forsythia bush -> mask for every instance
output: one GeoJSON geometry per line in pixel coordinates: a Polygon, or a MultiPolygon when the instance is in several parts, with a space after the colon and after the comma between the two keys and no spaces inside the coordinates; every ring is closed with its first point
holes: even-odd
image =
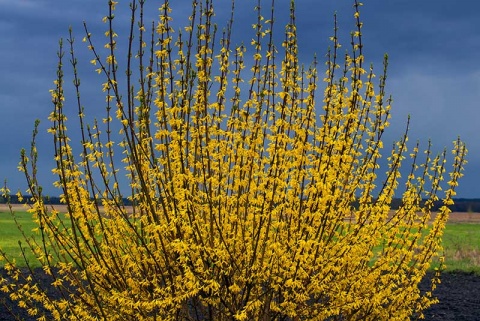
{"type": "MultiPolygon", "coordinates": [[[[434,156],[429,145],[423,155],[418,144],[407,153],[407,133],[388,151],[388,168],[380,167],[382,136],[390,118],[390,100],[385,93],[387,58],[375,92],[373,68],[365,68],[361,37],[360,4],[354,0],[353,13],[356,28],[351,37],[352,51],[340,61],[336,22],[323,78],[324,92],[318,95],[317,87],[321,81],[316,60],[307,68],[298,61],[297,35],[293,0],[283,43],[278,48],[273,42],[274,10],[262,10],[260,0],[255,9],[257,16],[250,45],[231,45],[234,12],[221,33],[214,22],[213,0],[193,0],[187,27],[175,31],[169,1],[163,2],[157,24],[144,22],[145,1],[133,1],[126,59],[120,61],[114,24],[115,1],[109,1],[109,14],[105,17],[107,45],[98,49],[86,25],[84,41],[93,54],[92,64],[105,79],[106,108],[102,121],[87,124],[71,31],[66,55],[61,41],[56,86],[51,92],[54,106],[50,118],[55,150],[57,186],[68,209],[66,214],[46,205],[37,178],[36,128],[30,154],[22,152],[21,168],[25,173],[33,199],[30,210],[39,226],[36,236],[26,240],[46,273],[51,275],[55,294],[37,284],[36,276],[4,257],[10,277],[1,280],[1,289],[41,320],[403,320],[418,316],[436,300],[430,292],[420,292],[418,285],[437,254],[457,182],[462,172],[466,150],[462,141],[456,141],[448,184],[441,185],[446,169],[446,153],[434,156]],[[81,136],[80,150],[70,140],[66,115],[71,107],[64,98],[64,62],[70,60],[81,136]],[[400,168],[405,159],[409,158],[401,207],[391,211],[392,197],[399,192],[400,168]],[[445,190],[441,209],[434,219],[431,211],[442,185],[445,190]]],[[[432,290],[439,280],[432,279],[432,290]]]]}

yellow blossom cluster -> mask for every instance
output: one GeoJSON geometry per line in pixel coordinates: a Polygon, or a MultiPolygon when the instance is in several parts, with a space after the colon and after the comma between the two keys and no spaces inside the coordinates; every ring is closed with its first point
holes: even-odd
{"type": "Polygon", "coordinates": [[[109,1],[109,14],[103,19],[108,28],[105,60],[93,44],[88,28],[84,39],[94,56],[93,63],[105,78],[106,112],[101,123],[86,124],[80,91],[73,37],[68,39],[82,140],[79,158],[67,132],[66,103],[64,95],[64,50],[61,42],[56,87],[51,91],[54,109],[50,116],[57,165],[53,170],[68,213],[61,214],[46,206],[36,175],[36,151],[34,142],[29,158],[23,151],[20,169],[25,172],[34,201],[30,210],[39,225],[36,238],[27,242],[60,295],[52,297],[10,260],[5,266],[11,277],[0,280],[0,288],[39,319],[68,320],[404,320],[420,314],[436,301],[431,292],[422,293],[417,286],[441,248],[440,241],[455,191],[465,163],[466,146],[458,139],[453,146],[454,160],[448,183],[443,185],[447,154],[433,155],[429,144],[423,157],[419,145],[407,152],[407,131],[388,153],[388,168],[381,167],[382,136],[390,121],[391,100],[385,93],[387,58],[376,89],[373,68],[365,68],[361,37],[360,3],[355,0],[353,14],[356,28],[352,35],[352,52],[340,63],[337,53],[340,47],[335,20],[332,50],[328,52],[323,94],[318,95],[317,59],[308,68],[299,62],[294,0],[290,6],[290,16],[280,48],[273,45],[274,10],[265,10],[258,0],[251,44],[232,47],[233,13],[221,35],[216,28],[213,0],[193,0],[188,25],[175,33],[169,0],[160,5],[158,22],[150,27],[143,20],[145,1],[133,1],[126,76],[119,75],[116,36],[113,26],[116,1],[109,1]],[[392,211],[392,200],[399,192],[401,164],[410,164],[400,207],[392,211]],[[432,210],[442,186],[446,188],[440,213],[432,221],[432,210]]]}

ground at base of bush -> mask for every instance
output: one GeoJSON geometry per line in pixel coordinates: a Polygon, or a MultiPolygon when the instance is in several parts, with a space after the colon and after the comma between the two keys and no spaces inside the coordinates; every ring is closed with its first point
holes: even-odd
{"type": "MultiPolygon", "coordinates": [[[[440,302],[428,309],[425,313],[425,320],[438,321],[480,321],[480,276],[472,273],[456,272],[450,272],[448,273],[443,273],[441,277],[441,282],[433,293],[438,298],[440,302]]],[[[431,275],[428,275],[420,285],[420,289],[428,289],[431,275]]]]}
{"type": "MultiPolygon", "coordinates": [[[[480,276],[475,274],[458,272],[459,273],[443,273],[441,278],[442,282],[437,287],[434,293],[439,299],[440,303],[433,306],[425,312],[425,320],[436,321],[476,321],[480,320],[480,276]]],[[[36,319],[27,314],[25,310],[19,308],[12,302],[7,294],[0,292],[0,321],[5,321],[16,320],[12,313],[18,317],[18,320],[33,321],[36,319]]],[[[42,269],[36,269],[35,274],[45,288],[48,288],[51,279],[43,273],[42,269]]],[[[420,285],[421,290],[428,290],[430,281],[432,275],[428,275],[420,285]]],[[[5,271],[0,268],[0,275],[5,276],[5,271]]]]}

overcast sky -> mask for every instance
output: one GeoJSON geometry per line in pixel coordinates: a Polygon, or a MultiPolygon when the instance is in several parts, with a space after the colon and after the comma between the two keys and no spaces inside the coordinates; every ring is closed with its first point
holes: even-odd
{"type": "MultiPolygon", "coordinates": [[[[365,0],[362,15],[366,62],[376,65],[377,75],[381,72],[383,56],[386,52],[390,56],[387,89],[394,99],[392,124],[385,139],[386,146],[401,136],[408,114],[411,118],[410,143],[420,140],[425,145],[430,138],[436,150],[451,149],[453,140],[460,136],[467,144],[469,152],[466,176],[461,180],[457,197],[480,198],[480,105],[480,27],[478,16],[480,0],[365,0]]],[[[0,148],[0,179],[6,178],[12,190],[25,189],[24,177],[17,171],[20,149],[29,146],[34,120],[42,120],[41,133],[38,140],[42,171],[40,176],[48,193],[57,196],[59,191],[51,188],[52,146],[51,135],[45,133],[49,124],[47,118],[52,108],[49,92],[56,73],[58,40],[68,35],[68,27],[72,26],[78,41],[81,75],[85,95],[90,95],[90,100],[85,100],[87,111],[103,101],[101,90],[89,88],[89,84],[95,84],[98,78],[88,61],[92,58],[82,47],[83,30],[82,21],[86,21],[99,44],[104,42],[105,25],[100,21],[107,11],[108,0],[0,0],[0,148]]],[[[333,14],[337,11],[344,49],[350,44],[348,34],[354,28],[352,0],[298,0],[297,5],[297,24],[301,60],[306,64],[310,63],[315,52],[321,59],[326,52],[333,26],[333,14]]],[[[257,1],[237,0],[236,8],[234,42],[238,44],[243,40],[248,44],[253,36],[251,23],[254,16],[253,7],[257,1]]],[[[191,1],[172,1],[176,22],[188,14],[191,1]]],[[[229,13],[230,1],[217,0],[218,25],[223,26],[229,13]]],[[[128,23],[126,13],[121,6],[128,8],[126,1],[120,0],[117,20],[120,32],[128,23]]],[[[276,0],[279,24],[288,16],[288,0],[276,0]]],[[[154,19],[158,11],[150,10],[147,18],[154,19]]],[[[282,31],[284,26],[278,25],[277,30],[282,31]]],[[[265,7],[269,7],[269,1],[265,1],[265,7]]],[[[146,1],[154,4],[160,1],[146,1]]]]}

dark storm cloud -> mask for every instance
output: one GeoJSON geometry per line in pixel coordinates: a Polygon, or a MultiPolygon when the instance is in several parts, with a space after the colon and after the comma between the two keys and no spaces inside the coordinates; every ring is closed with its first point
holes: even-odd
{"type": "MultiPolygon", "coordinates": [[[[369,0],[361,9],[361,16],[364,22],[363,35],[364,52],[367,63],[373,63],[377,74],[381,73],[383,56],[386,52],[389,56],[387,91],[393,95],[392,125],[385,137],[386,141],[398,139],[403,132],[408,115],[411,115],[410,134],[411,141],[419,140],[426,146],[428,139],[432,140],[435,151],[440,152],[445,148],[451,149],[453,140],[459,136],[466,141],[470,152],[466,175],[458,190],[460,197],[480,197],[480,188],[477,184],[480,161],[480,146],[478,138],[478,124],[480,120],[480,67],[478,63],[480,48],[480,27],[477,16],[480,6],[480,1],[457,1],[369,0]]],[[[297,18],[301,49],[306,54],[302,57],[307,60],[313,51],[321,58],[329,44],[326,38],[332,34],[332,12],[336,10],[339,23],[339,33],[344,52],[349,49],[349,32],[354,29],[351,3],[347,1],[336,2],[330,1],[325,5],[312,1],[299,1],[297,6],[299,19],[297,18]]]]}
{"type": "MultiPolygon", "coordinates": [[[[431,138],[437,151],[450,146],[459,134],[467,142],[470,152],[466,178],[461,181],[459,197],[480,197],[479,175],[480,161],[480,142],[478,133],[480,90],[480,68],[478,63],[480,48],[480,27],[477,16],[480,9],[480,2],[473,0],[446,1],[442,0],[365,0],[360,14],[364,22],[363,39],[367,64],[373,62],[378,75],[381,71],[383,55],[389,53],[389,67],[387,90],[394,97],[392,125],[385,139],[392,141],[400,137],[408,115],[412,116],[410,141],[420,140],[426,143],[431,138]]],[[[0,0],[0,133],[1,137],[0,178],[7,177],[11,186],[23,188],[24,184],[16,169],[20,147],[28,147],[33,123],[36,118],[42,119],[42,132],[48,127],[47,117],[52,107],[49,92],[56,72],[58,43],[59,37],[68,37],[68,27],[72,26],[76,39],[78,57],[81,62],[82,93],[87,111],[93,114],[103,106],[104,97],[98,84],[102,81],[87,62],[92,58],[81,42],[83,35],[83,21],[86,21],[99,47],[103,44],[106,27],[100,20],[106,14],[107,1],[91,0],[0,0]]],[[[297,26],[300,57],[303,63],[310,64],[315,53],[319,61],[319,72],[323,73],[324,56],[330,43],[328,39],[333,33],[333,13],[337,12],[340,39],[343,45],[341,53],[349,49],[349,34],[354,28],[352,1],[299,0],[297,4],[297,26]]],[[[233,43],[237,45],[243,43],[248,45],[253,37],[252,25],[256,18],[253,8],[258,1],[237,0],[236,5],[233,43]]],[[[45,181],[52,181],[50,172],[52,144],[48,134],[42,134],[39,138],[42,165],[47,169],[43,174],[45,181]]],[[[276,45],[280,47],[284,25],[289,18],[288,1],[276,0],[276,45]]],[[[120,45],[124,44],[129,19],[127,2],[120,1],[116,16],[120,45]]],[[[173,1],[175,30],[185,23],[191,8],[190,1],[173,1]]],[[[221,31],[230,15],[231,2],[216,1],[217,20],[221,31]]],[[[146,22],[155,19],[158,14],[156,1],[147,2],[146,22]]],[[[268,19],[271,1],[263,1],[262,14],[268,19]]],[[[74,115],[76,106],[69,101],[74,115]]],[[[69,77],[65,82],[72,83],[69,77]]]]}

